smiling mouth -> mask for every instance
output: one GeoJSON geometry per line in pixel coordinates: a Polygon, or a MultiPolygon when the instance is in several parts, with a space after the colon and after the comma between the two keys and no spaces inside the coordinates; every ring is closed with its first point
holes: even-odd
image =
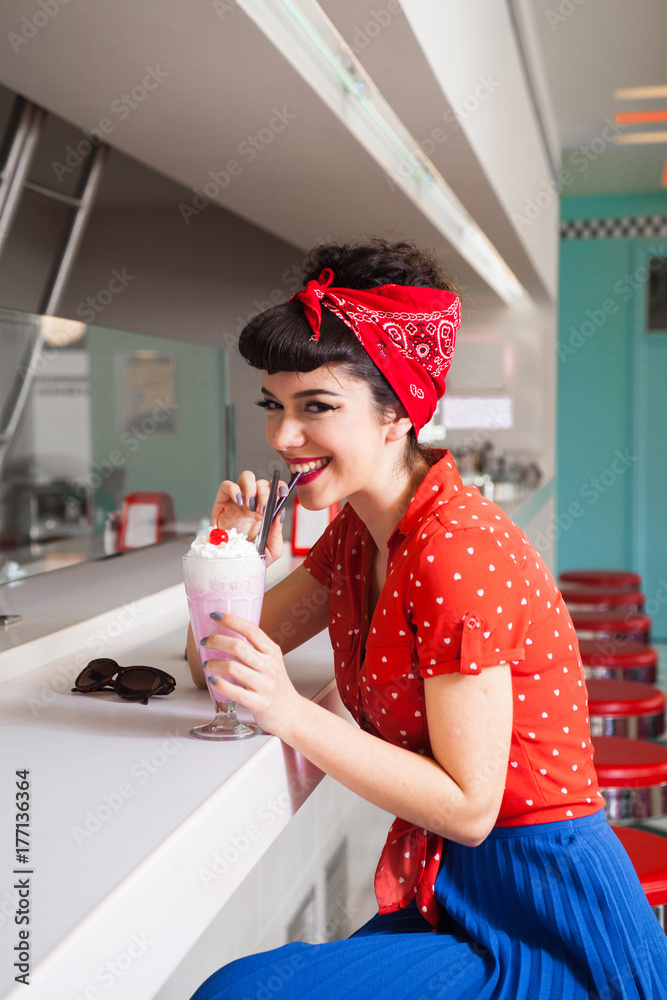
{"type": "Polygon", "coordinates": [[[331,457],[298,463],[296,462],[287,462],[291,475],[297,472],[304,474],[320,469],[329,464],[331,457]]]}

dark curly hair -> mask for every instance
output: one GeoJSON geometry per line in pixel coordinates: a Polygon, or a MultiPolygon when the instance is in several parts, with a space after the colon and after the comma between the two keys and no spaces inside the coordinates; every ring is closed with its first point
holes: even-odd
{"type": "MultiPolygon", "coordinates": [[[[242,331],[239,344],[240,353],[251,366],[272,374],[279,372],[309,372],[326,365],[339,364],[347,375],[368,384],[377,413],[383,421],[407,415],[402,403],[380,369],[375,364],[346,324],[327,309],[322,310],[321,335],[318,341],[311,340],[312,332],[300,302],[289,302],[274,307],[254,317],[242,331]]],[[[458,291],[443,273],[434,255],[408,242],[390,242],[378,237],[365,242],[320,244],[310,251],[303,264],[303,284],[318,277],[326,267],[334,271],[334,286],[363,289],[389,284],[396,284],[438,288],[445,291],[458,291]]],[[[417,467],[422,453],[413,427],[407,441],[406,462],[411,472],[417,467]]]]}

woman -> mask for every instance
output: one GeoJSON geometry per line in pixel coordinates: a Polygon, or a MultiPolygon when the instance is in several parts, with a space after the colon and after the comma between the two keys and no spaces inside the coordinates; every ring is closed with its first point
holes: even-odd
{"type": "MultiPolygon", "coordinates": [[[[667,942],[620,843],[607,824],[593,766],[584,674],[571,621],[553,579],[521,531],[474,488],[464,487],[449,452],[419,449],[416,433],[433,415],[453,353],[461,303],[433,260],[410,245],[375,240],[365,245],[317,247],[308,258],[304,291],[253,320],[243,332],[239,349],[250,364],[262,370],[268,441],[291,471],[308,469],[297,489],[303,507],[319,510],[347,497],[347,505],[295,572],[267,593],[260,628],[227,614],[223,622],[249,642],[211,634],[204,646],[232,652],[242,661],[229,669],[245,690],[218,680],[219,690],[251,709],[258,723],[356,793],[397,816],[375,872],[379,914],[347,940],[319,945],[297,944],[232,962],[200,986],[194,1000],[259,996],[288,960],[295,974],[281,986],[280,997],[457,998],[657,998],[667,985],[667,942]],[[329,625],[338,689],[358,728],[298,695],[287,676],[282,655],[329,625]],[[324,587],[328,600],[305,624],[292,612],[324,587]],[[294,636],[277,644],[269,636],[294,636]]],[[[269,484],[244,471],[238,482],[221,484],[212,516],[256,535],[269,484]]],[[[281,525],[275,522],[268,541],[272,560],[282,553],[281,525]]],[[[190,659],[196,683],[205,684],[191,637],[190,659]]]]}

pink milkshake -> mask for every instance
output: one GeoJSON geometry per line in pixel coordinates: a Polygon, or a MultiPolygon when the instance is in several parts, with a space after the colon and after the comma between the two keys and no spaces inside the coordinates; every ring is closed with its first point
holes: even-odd
{"type": "MultiPolygon", "coordinates": [[[[184,577],[192,627],[207,678],[226,675],[223,667],[224,661],[237,658],[217,650],[201,646],[200,641],[204,636],[219,634],[233,636],[237,634],[211,618],[213,612],[234,614],[255,624],[259,624],[264,596],[267,557],[259,555],[256,548],[244,535],[232,528],[223,534],[224,540],[217,544],[210,540],[210,533],[198,536],[194,541],[188,554],[183,557],[184,577]]],[[[212,724],[191,729],[191,735],[205,739],[238,738],[259,732],[258,726],[247,726],[239,722],[234,711],[235,703],[209,683],[209,691],[216,707],[216,718],[212,724]]]]}

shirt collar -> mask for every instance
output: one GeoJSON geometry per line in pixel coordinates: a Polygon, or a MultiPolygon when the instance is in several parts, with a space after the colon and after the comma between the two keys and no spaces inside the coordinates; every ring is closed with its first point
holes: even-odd
{"type": "Polygon", "coordinates": [[[461,478],[451,453],[445,449],[425,449],[424,456],[431,467],[408,505],[406,512],[394,531],[407,535],[439,506],[462,490],[463,486],[461,478]]]}

